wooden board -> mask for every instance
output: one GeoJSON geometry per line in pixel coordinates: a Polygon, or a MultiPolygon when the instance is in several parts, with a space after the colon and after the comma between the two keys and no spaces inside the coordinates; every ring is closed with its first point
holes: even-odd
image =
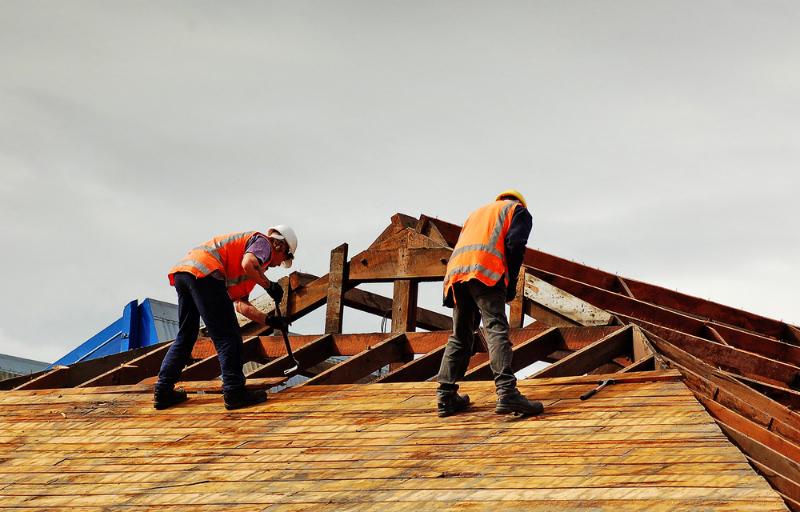
{"type": "Polygon", "coordinates": [[[778,494],[752,469],[743,455],[730,443],[674,371],[631,374],[582,403],[577,397],[594,386],[598,376],[520,381],[521,392],[546,404],[543,416],[522,420],[494,414],[494,390],[491,382],[465,382],[461,389],[472,397],[473,407],[466,413],[442,419],[435,415],[435,384],[424,382],[383,384],[303,386],[272,394],[265,404],[226,412],[218,395],[194,395],[184,404],[162,411],[152,409],[152,394],[129,389],[103,394],[103,388],[8,392],[0,394],[0,508],[101,510],[110,508],[176,510],[414,510],[635,510],[786,510],[778,494]]]}

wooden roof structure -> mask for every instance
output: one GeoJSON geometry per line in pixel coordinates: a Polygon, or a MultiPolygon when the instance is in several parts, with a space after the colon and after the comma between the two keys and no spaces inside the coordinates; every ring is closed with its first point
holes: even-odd
{"type": "MultiPolygon", "coordinates": [[[[444,419],[435,418],[433,383],[453,321],[447,316],[417,306],[418,283],[441,280],[461,227],[437,219],[397,214],[369,248],[349,258],[346,243],[332,250],[329,273],[320,277],[295,273],[282,281],[286,292],[281,309],[293,320],[325,305],[324,333],[290,337],[305,382],[287,387],[282,371],[290,366],[280,338],[243,319],[245,360],[256,363],[248,375],[248,384],[277,390],[266,404],[235,412],[223,411],[217,398],[203,395],[219,391],[218,364],[211,340],[200,338],[193,352],[194,362],[183,371],[184,386],[196,394],[184,405],[156,413],[150,406],[152,385],[168,343],[0,382],[0,420],[4,432],[0,446],[0,506],[79,507],[136,506],[205,509],[270,506],[269,510],[364,510],[376,507],[447,509],[457,502],[475,508],[568,507],[769,510],[800,509],[800,331],[798,327],[528,249],[510,315],[515,372],[539,361],[552,363],[519,383],[524,391],[546,403],[543,417],[514,422],[491,412],[493,386],[484,342],[478,343],[464,385],[476,402],[471,413],[444,419]],[[392,333],[342,334],[343,306],[391,318],[392,333]],[[618,382],[584,403],[576,398],[609,373],[618,382]],[[356,287],[368,282],[393,282],[391,299],[356,287]]],[[[255,302],[266,311],[275,307],[265,295],[255,302]]]]}

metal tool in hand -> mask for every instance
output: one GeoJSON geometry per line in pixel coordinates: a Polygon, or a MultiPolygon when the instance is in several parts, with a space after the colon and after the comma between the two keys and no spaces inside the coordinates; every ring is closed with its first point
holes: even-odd
{"type": "MultiPolygon", "coordinates": [[[[284,320],[282,325],[286,326],[285,329],[279,329],[281,330],[287,353],[288,357],[290,358],[293,363],[293,366],[283,371],[284,375],[288,375],[296,372],[299,368],[299,362],[295,358],[293,354],[288,336],[288,322],[284,320]]],[[[278,303],[276,301],[275,306],[276,315],[278,318],[282,318],[278,303]]]]}
{"type": "Polygon", "coordinates": [[[580,396],[580,400],[585,400],[591,397],[606,386],[617,383],[612,379],[603,380],[598,382],[598,386],[580,396]]]}

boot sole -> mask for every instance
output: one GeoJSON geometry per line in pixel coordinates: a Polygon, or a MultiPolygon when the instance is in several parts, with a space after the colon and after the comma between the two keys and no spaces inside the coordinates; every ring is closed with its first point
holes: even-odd
{"type": "Polygon", "coordinates": [[[495,414],[503,415],[512,414],[522,416],[535,416],[540,414],[543,412],[543,408],[541,409],[529,410],[531,409],[522,409],[510,407],[501,407],[497,406],[495,410],[495,414]]]}
{"type": "Polygon", "coordinates": [[[267,396],[262,400],[249,402],[238,404],[225,404],[225,410],[234,410],[239,409],[258,404],[263,403],[267,401],[267,396]]]}

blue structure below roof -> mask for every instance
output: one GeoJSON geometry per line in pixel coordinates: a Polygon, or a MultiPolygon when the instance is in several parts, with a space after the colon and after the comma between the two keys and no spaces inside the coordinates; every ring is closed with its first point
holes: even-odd
{"type": "Polygon", "coordinates": [[[61,365],[68,365],[78,362],[97,358],[155,344],[173,339],[177,333],[179,324],[176,305],[148,298],[140,304],[135,299],[125,306],[122,317],[105,328],[53,363],[50,367],[61,365]]]}

